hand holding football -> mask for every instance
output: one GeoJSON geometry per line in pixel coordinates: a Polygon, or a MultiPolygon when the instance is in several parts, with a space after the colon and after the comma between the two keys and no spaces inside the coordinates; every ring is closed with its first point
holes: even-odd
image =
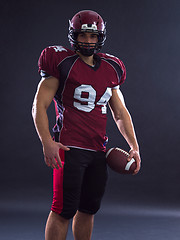
{"type": "Polygon", "coordinates": [[[127,161],[127,159],[129,155],[130,154],[121,149],[116,147],[117,148],[112,148],[107,150],[106,154],[106,158],[108,166],[113,170],[116,172],[123,174],[133,174],[135,169],[136,169],[136,162],[133,158],[129,161],[127,161]]]}

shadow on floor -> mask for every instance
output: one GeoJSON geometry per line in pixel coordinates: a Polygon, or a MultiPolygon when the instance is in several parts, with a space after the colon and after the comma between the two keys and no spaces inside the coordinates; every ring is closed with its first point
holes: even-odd
{"type": "MultiPolygon", "coordinates": [[[[92,240],[144,240],[180,240],[180,209],[164,207],[148,206],[134,206],[127,204],[116,204],[118,203],[110,204],[104,202],[101,209],[96,216],[92,240]]],[[[17,200],[12,202],[11,200],[5,202],[1,202],[0,212],[0,240],[44,240],[44,229],[49,207],[49,203],[41,201],[37,202],[29,201],[22,202],[17,200]]],[[[67,240],[73,239],[71,229],[70,227],[68,234],[67,240]]]]}

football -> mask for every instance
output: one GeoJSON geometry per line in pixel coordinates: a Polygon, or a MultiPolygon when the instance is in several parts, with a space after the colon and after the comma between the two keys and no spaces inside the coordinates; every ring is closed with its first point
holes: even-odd
{"type": "Polygon", "coordinates": [[[121,174],[133,174],[135,169],[136,169],[136,162],[132,157],[131,161],[128,162],[127,159],[129,155],[129,153],[117,147],[115,148],[111,148],[107,150],[106,155],[106,160],[109,167],[114,171],[121,174]]]}

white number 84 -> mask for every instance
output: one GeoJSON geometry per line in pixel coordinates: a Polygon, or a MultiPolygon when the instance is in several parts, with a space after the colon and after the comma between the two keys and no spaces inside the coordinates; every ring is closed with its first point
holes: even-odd
{"type": "Polygon", "coordinates": [[[90,85],[85,85],[83,84],[75,89],[74,94],[74,98],[80,102],[78,102],[74,101],[73,105],[79,110],[87,112],[91,112],[95,107],[95,104],[100,105],[102,105],[101,111],[102,109],[102,114],[106,114],[107,110],[107,106],[106,108],[107,103],[112,95],[112,93],[111,88],[108,87],[103,95],[97,103],[95,103],[96,97],[96,90],[90,85]],[[87,97],[83,97],[82,94],[85,93],[87,94],[87,97]]]}

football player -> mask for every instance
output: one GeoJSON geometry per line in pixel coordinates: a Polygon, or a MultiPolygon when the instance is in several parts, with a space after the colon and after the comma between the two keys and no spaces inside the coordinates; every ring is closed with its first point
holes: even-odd
{"type": "Polygon", "coordinates": [[[125,105],[123,97],[119,87],[125,80],[126,76],[125,66],[121,60],[111,55],[99,52],[106,39],[106,27],[102,18],[98,13],[89,10],[85,10],[77,13],[69,22],[69,31],[68,38],[73,49],[71,50],[63,46],[52,46],[48,47],[43,50],[39,59],[39,72],[42,78],[39,84],[34,100],[32,113],[35,125],[40,139],[42,143],[45,162],[47,165],[53,168],[53,201],[51,211],[47,221],[45,235],[45,240],[66,239],[69,221],[73,217],[72,229],[75,240],[90,240],[92,234],[94,215],[99,210],[101,202],[105,189],[107,178],[107,169],[105,157],[105,153],[107,140],[106,132],[107,108],[108,103],[115,121],[121,133],[124,137],[130,147],[130,154],[129,161],[133,157],[137,163],[135,174],[140,170],[140,160],[139,149],[130,115],[125,105]],[[51,136],[49,129],[47,109],[54,98],[57,122],[53,129],[54,133],[54,140],[51,136]]]}

